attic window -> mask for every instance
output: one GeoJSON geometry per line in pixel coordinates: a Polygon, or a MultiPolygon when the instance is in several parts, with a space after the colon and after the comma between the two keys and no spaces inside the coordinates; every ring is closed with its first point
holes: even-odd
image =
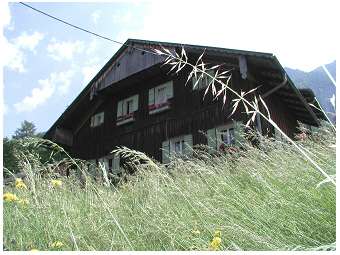
{"type": "Polygon", "coordinates": [[[103,122],[104,124],[104,112],[100,112],[102,113],[99,113],[91,117],[91,127],[95,127],[101,125],[103,122]]]}

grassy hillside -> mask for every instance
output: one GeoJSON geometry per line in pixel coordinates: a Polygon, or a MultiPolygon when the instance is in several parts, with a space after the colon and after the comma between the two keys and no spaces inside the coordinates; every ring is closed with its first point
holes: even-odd
{"type": "MultiPolygon", "coordinates": [[[[152,161],[143,154],[126,149],[125,152],[145,160],[143,165],[138,164],[134,166],[137,170],[136,174],[125,176],[117,186],[103,184],[109,179],[91,180],[88,175],[86,183],[80,183],[75,175],[67,178],[50,173],[48,177],[42,178],[30,175],[26,180],[3,187],[4,196],[3,209],[3,227],[4,245],[11,250],[95,250],[99,251],[120,250],[176,251],[189,250],[318,250],[335,250],[336,234],[336,211],[335,186],[329,182],[320,183],[326,178],[290,145],[277,142],[269,138],[262,137],[261,150],[245,145],[244,150],[223,156],[212,156],[203,152],[197,152],[194,159],[176,159],[166,168],[157,162],[152,161]]],[[[298,144],[303,146],[311,157],[330,175],[335,176],[336,160],[335,148],[328,146],[335,144],[335,134],[324,128],[306,137],[298,137],[298,144]]],[[[22,168],[29,173],[30,167],[37,164],[37,159],[34,155],[26,156],[22,162],[22,168]]]]}

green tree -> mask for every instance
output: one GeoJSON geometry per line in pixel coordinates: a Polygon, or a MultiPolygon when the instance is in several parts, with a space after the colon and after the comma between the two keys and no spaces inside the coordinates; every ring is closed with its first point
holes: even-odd
{"type": "Polygon", "coordinates": [[[29,122],[25,120],[21,123],[21,128],[16,129],[13,136],[12,135],[12,139],[17,140],[25,138],[34,137],[36,137],[36,128],[33,122],[29,122]]]}
{"type": "MultiPolygon", "coordinates": [[[[7,169],[13,173],[14,172],[15,173],[16,172],[17,160],[13,153],[16,146],[15,141],[12,140],[6,137],[4,138],[3,139],[3,167],[7,169]]],[[[3,173],[3,177],[5,178],[9,177],[9,173],[8,172],[4,170],[3,173]]]]}
{"type": "Polygon", "coordinates": [[[25,138],[42,138],[43,134],[41,133],[36,133],[36,127],[34,123],[25,120],[21,123],[21,127],[16,129],[11,139],[7,138],[3,138],[3,166],[4,168],[3,173],[3,177],[6,178],[11,175],[5,169],[5,168],[14,174],[20,173],[20,169],[18,169],[18,160],[15,154],[19,151],[25,154],[28,152],[38,156],[39,161],[43,164],[51,160],[51,151],[47,149],[42,147],[28,146],[24,146],[22,142],[25,138]]]}

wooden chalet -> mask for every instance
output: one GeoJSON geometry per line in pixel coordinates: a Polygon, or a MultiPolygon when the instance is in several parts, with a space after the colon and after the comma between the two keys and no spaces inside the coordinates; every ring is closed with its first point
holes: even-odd
{"type": "MultiPolygon", "coordinates": [[[[132,149],[144,152],[149,156],[163,163],[168,163],[172,156],[185,154],[190,157],[193,152],[187,148],[201,143],[211,146],[211,153],[218,150],[221,143],[238,145],[244,139],[242,135],[243,129],[241,124],[246,124],[249,118],[241,105],[231,117],[232,101],[236,97],[228,91],[227,101],[224,107],[222,98],[215,101],[211,91],[203,98],[209,78],[205,77],[194,88],[195,78],[186,83],[191,70],[188,66],[177,74],[169,75],[170,65],[162,65],[166,57],[150,53],[151,49],[160,49],[160,45],[180,55],[182,50],[181,44],[129,39],[125,43],[98,73],[46,133],[44,137],[62,146],[73,157],[87,160],[92,163],[105,163],[110,172],[117,172],[121,163],[119,155],[111,155],[112,150],[119,146],[125,146],[132,149]]],[[[209,67],[222,64],[221,70],[230,70],[231,78],[229,86],[237,92],[246,91],[259,87],[248,99],[253,100],[254,96],[261,95],[269,109],[272,118],[285,133],[292,137],[297,131],[298,121],[313,126],[320,126],[317,114],[308,104],[305,98],[295,86],[273,54],[191,45],[184,45],[190,63],[194,64],[202,53],[204,62],[209,67]]],[[[263,118],[257,117],[253,125],[263,134],[278,135],[263,118]]],[[[265,112],[263,105],[261,111],[265,112]]]]}

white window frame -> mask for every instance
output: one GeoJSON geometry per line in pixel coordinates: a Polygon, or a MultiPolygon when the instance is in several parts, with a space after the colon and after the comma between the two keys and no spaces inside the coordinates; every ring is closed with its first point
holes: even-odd
{"type": "Polygon", "coordinates": [[[180,136],[182,137],[179,137],[169,140],[170,142],[170,156],[173,157],[177,156],[181,156],[185,154],[185,136],[180,136]],[[181,147],[179,151],[177,150],[177,146],[176,146],[179,142],[181,145],[181,147]]]}
{"type": "Polygon", "coordinates": [[[95,127],[101,125],[103,122],[104,124],[104,112],[105,111],[101,112],[92,116],[91,121],[91,127],[95,127]]]}
{"type": "Polygon", "coordinates": [[[236,143],[234,131],[235,129],[233,124],[230,124],[222,126],[216,128],[216,133],[217,149],[219,149],[219,147],[223,142],[223,144],[236,145],[236,143]],[[226,133],[227,135],[227,141],[223,141],[222,136],[223,134],[221,133],[226,133]],[[230,136],[231,130],[233,130],[232,135],[232,137],[230,136]]]}

